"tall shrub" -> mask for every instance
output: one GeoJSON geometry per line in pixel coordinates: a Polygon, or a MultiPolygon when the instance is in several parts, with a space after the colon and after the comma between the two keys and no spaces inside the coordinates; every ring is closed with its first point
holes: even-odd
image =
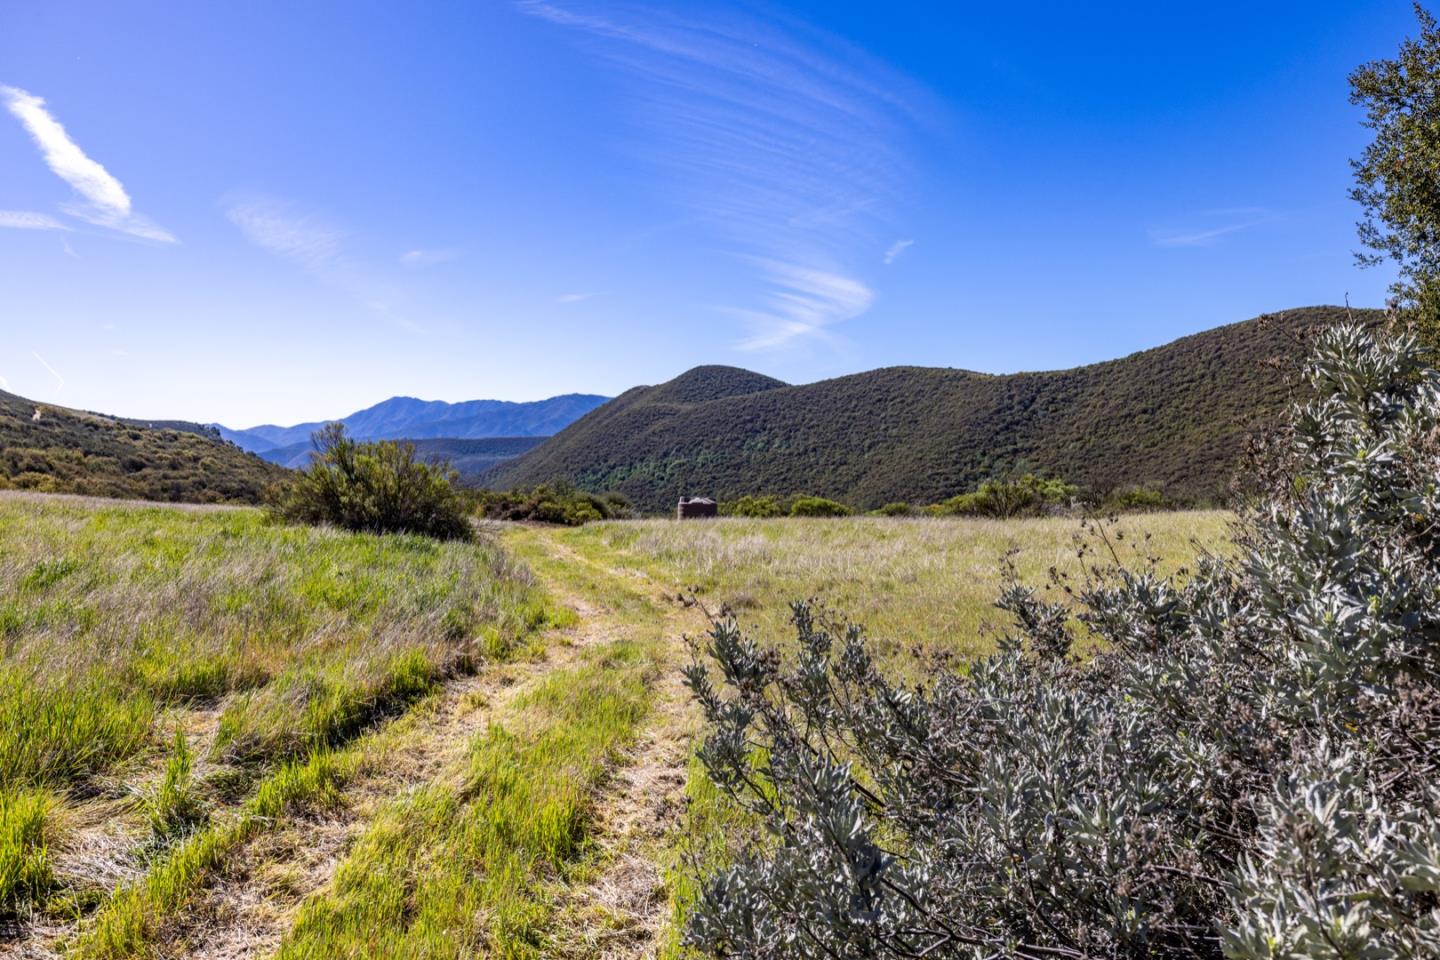
{"type": "Polygon", "coordinates": [[[394,441],[359,442],[348,436],[342,423],[330,423],[313,435],[315,450],[310,466],[299,474],[282,493],[274,509],[281,518],[295,522],[329,524],[351,530],[379,533],[408,532],[444,539],[469,539],[474,533],[468,510],[456,487],[459,475],[446,465],[416,462],[413,444],[394,441]]]}
{"type": "Polygon", "coordinates": [[[941,516],[978,516],[1000,518],[1042,515],[1065,504],[1078,494],[1078,487],[1058,479],[1040,477],[1028,473],[1013,480],[993,479],[984,481],[973,491],[950,498],[928,509],[931,514],[941,516]]]}
{"type": "Polygon", "coordinates": [[[1440,955],[1440,375],[1422,365],[1417,339],[1344,327],[1323,334],[1307,370],[1314,397],[1298,408],[1264,475],[1269,492],[1240,516],[1234,557],[1206,557],[1185,581],[1098,563],[1063,603],[1011,578],[998,603],[1015,621],[994,652],[962,673],[940,670],[921,687],[902,687],[875,663],[860,630],[827,630],[804,604],[793,608],[798,647],[790,658],[765,650],[730,623],[717,624],[707,642],[712,669],[696,662],[686,675],[711,727],[699,755],[711,779],[753,818],[755,834],[733,844],[729,866],[707,875],[686,932],[689,943],[715,956],[783,958],[892,957],[1022,957],[1422,958],[1440,955]],[[1077,656],[1081,638],[1103,640],[1101,655],[1077,656]]]}

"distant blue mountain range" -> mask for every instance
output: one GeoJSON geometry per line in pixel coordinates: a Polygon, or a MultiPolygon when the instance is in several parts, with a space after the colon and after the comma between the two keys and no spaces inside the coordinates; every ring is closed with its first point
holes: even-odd
{"type": "MultiPolygon", "coordinates": [[[[352,437],[365,440],[454,438],[459,439],[538,437],[550,436],[610,399],[599,395],[569,394],[531,402],[479,400],[451,403],[397,396],[340,419],[352,437]]],[[[224,439],[274,462],[290,465],[296,458],[297,448],[306,450],[312,433],[329,420],[287,426],[265,425],[239,430],[214,423],[224,439]]]]}

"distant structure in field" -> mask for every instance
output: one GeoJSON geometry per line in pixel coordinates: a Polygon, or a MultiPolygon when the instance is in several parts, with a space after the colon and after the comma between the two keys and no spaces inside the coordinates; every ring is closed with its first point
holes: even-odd
{"type": "Polygon", "coordinates": [[[716,517],[718,513],[718,507],[716,501],[710,498],[698,497],[691,498],[683,497],[678,501],[676,517],[678,520],[716,517]]]}

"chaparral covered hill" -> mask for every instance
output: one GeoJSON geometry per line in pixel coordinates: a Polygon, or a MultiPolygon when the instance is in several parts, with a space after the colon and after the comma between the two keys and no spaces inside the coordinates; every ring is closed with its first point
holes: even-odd
{"type": "Polygon", "coordinates": [[[214,429],[185,421],[148,421],[119,418],[37,402],[0,390],[0,486],[16,486],[52,491],[169,501],[258,503],[267,487],[287,472],[222,440],[214,429]]]}
{"type": "MultiPolygon", "coordinates": [[[[645,510],[668,510],[681,494],[706,494],[726,499],[754,493],[813,493],[868,508],[894,501],[937,502],[987,479],[1021,470],[1048,473],[1100,493],[1133,483],[1158,488],[1175,501],[1204,502],[1222,498],[1243,456],[1246,435],[1275,421],[1313,329],[1344,316],[1344,308],[1310,306],[1220,327],[1112,361],[1060,371],[993,375],[948,368],[893,367],[797,386],[733,367],[698,367],[663,385],[634,388],[596,409],[533,450],[493,469],[484,480],[493,487],[523,486],[564,479],[591,490],[619,490],[645,510]]],[[[1354,311],[1357,319],[1378,320],[1377,311],[1354,311]]]]}

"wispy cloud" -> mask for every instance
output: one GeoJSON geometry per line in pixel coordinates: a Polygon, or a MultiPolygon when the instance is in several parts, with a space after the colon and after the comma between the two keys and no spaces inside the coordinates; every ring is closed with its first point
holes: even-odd
{"type": "Polygon", "coordinates": [[[268,252],[298,265],[309,273],[393,324],[411,330],[419,329],[413,322],[398,314],[392,306],[395,292],[344,251],[345,232],[322,217],[299,210],[292,204],[271,196],[228,197],[222,204],[225,215],[251,243],[268,252]]]}
{"type": "Polygon", "coordinates": [[[414,266],[453,261],[459,257],[460,251],[453,248],[445,248],[441,249],[412,249],[400,255],[399,260],[403,265],[414,266]]]}
{"type": "Polygon", "coordinates": [[[564,294],[556,298],[556,303],[564,305],[579,303],[591,299],[596,295],[592,292],[577,292],[564,294]]]}
{"type": "Polygon", "coordinates": [[[6,228],[40,230],[50,230],[63,231],[71,229],[50,215],[41,212],[0,210],[0,227],[6,228]]]}
{"type": "Polygon", "coordinates": [[[1206,247],[1215,246],[1226,237],[1272,221],[1277,219],[1277,214],[1265,208],[1245,207],[1203,211],[1193,216],[1191,224],[1183,227],[1155,227],[1148,231],[1151,244],[1160,247],[1206,247]]]}
{"type": "Polygon", "coordinates": [[[176,239],[173,234],[133,211],[131,199],[120,182],[99,163],[88,156],[71,138],[61,123],[50,114],[43,99],[19,88],[0,85],[0,99],[26,129],[40,150],[43,159],[52,172],[69,184],[82,200],[62,205],[64,212],[90,223],[133,236],[158,242],[173,243],[176,239]]]}
{"type": "Polygon", "coordinates": [[[642,163],[655,165],[663,194],[756,267],[760,304],[726,308],[760,329],[740,344],[751,350],[783,346],[863,313],[874,297],[862,278],[864,265],[872,265],[877,234],[887,225],[892,207],[903,194],[908,166],[904,146],[931,100],[920,87],[862,51],[800,22],[708,7],[691,16],[664,5],[624,6],[589,0],[515,0],[521,11],[578,33],[590,49],[630,80],[639,141],[633,150],[642,163]],[[808,281],[822,277],[829,279],[811,289],[808,281]]]}
{"type": "Polygon", "coordinates": [[[750,351],[770,350],[785,346],[798,339],[813,337],[827,338],[829,325],[860,316],[869,308],[874,299],[874,292],[862,282],[841,274],[807,267],[799,267],[786,262],[756,258],[754,263],[766,276],[771,288],[763,309],[749,310],[731,308],[729,312],[748,322],[753,332],[736,346],[740,349],[750,351]]]}
{"type": "Polygon", "coordinates": [[[52,365],[45,360],[38,352],[31,350],[32,355],[41,366],[55,378],[57,387],[57,391],[63,390],[65,386],[65,380],[55,369],[52,365]]]}
{"type": "Polygon", "coordinates": [[[915,241],[912,239],[903,239],[897,241],[888,248],[883,257],[883,263],[888,266],[894,263],[907,249],[913,245],[915,241]]]}
{"type": "Polygon", "coordinates": [[[348,266],[340,256],[341,231],[311,216],[296,213],[286,204],[269,197],[231,201],[225,208],[226,216],[250,242],[269,252],[293,261],[315,273],[325,273],[348,266]]]}

